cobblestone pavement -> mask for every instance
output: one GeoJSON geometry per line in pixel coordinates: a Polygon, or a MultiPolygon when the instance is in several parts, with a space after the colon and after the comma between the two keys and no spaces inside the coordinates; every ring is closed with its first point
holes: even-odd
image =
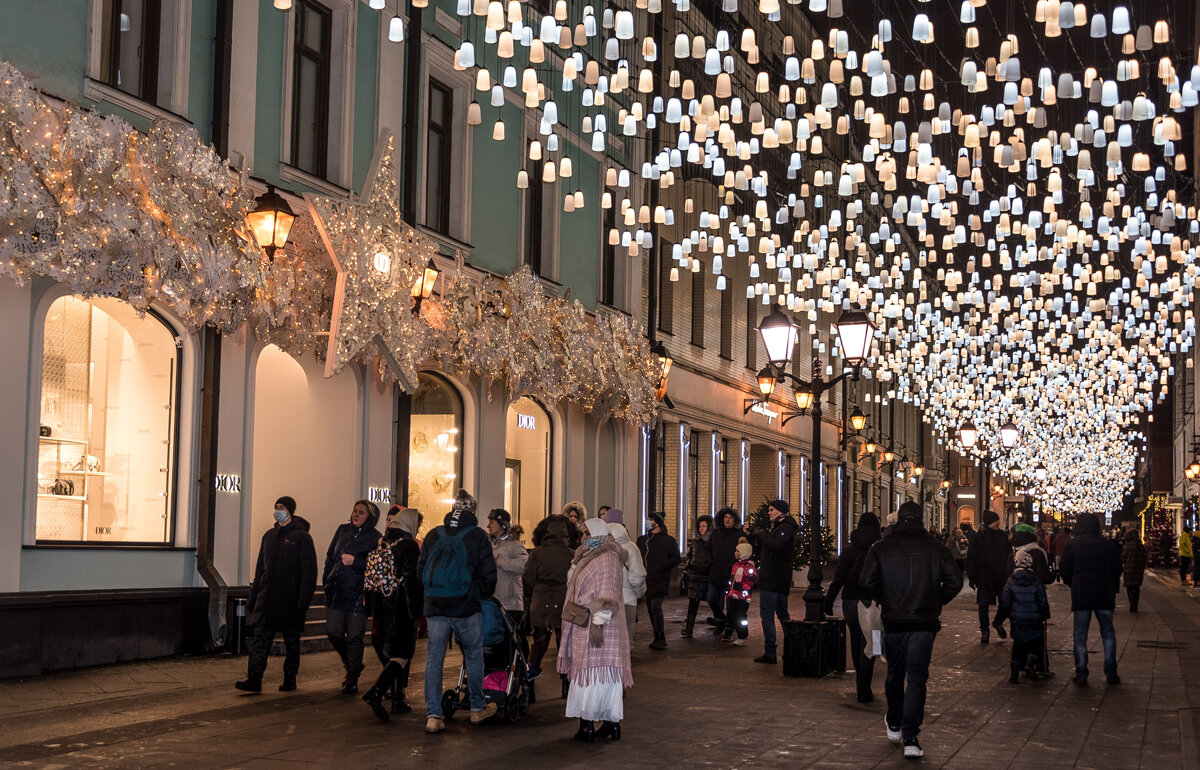
{"type": "MultiPolygon", "coordinates": [[[[238,694],[231,684],[244,675],[245,659],[228,656],[171,659],[110,666],[0,683],[0,763],[43,767],[96,766],[272,767],[302,764],[344,767],[613,767],[898,767],[907,764],[883,735],[882,661],[877,666],[874,703],[860,706],[854,698],[853,672],[815,680],[783,678],[777,667],[752,663],[761,643],[754,609],[748,647],[715,643],[706,626],[690,641],[678,637],[685,604],[668,601],[669,650],[658,654],[647,649],[648,628],[640,623],[634,655],[635,686],[628,694],[621,742],[587,745],[572,741],[576,723],[563,717],[563,701],[548,691],[521,722],[473,727],[463,717],[452,719],[445,734],[426,736],[422,709],[383,725],[359,699],[338,693],[341,672],[333,652],[304,656],[298,692],[276,693],[281,659],[271,658],[263,695],[238,694]]],[[[973,594],[966,592],[947,607],[935,648],[924,731],[925,765],[961,768],[1047,767],[1152,768],[1200,767],[1196,736],[1200,723],[1200,605],[1166,575],[1148,577],[1138,615],[1130,614],[1121,595],[1116,618],[1122,684],[1108,687],[1099,673],[1102,656],[1094,624],[1091,639],[1093,683],[1084,688],[1073,685],[1068,590],[1052,585],[1051,663],[1058,677],[1037,683],[1007,684],[1009,642],[979,645],[973,594]]],[[[457,657],[448,657],[447,679],[457,672],[457,657]]],[[[544,690],[557,690],[557,681],[548,675],[544,690]]],[[[418,675],[409,692],[420,697],[418,675]]],[[[793,595],[793,612],[799,616],[799,596],[793,595]]]]}

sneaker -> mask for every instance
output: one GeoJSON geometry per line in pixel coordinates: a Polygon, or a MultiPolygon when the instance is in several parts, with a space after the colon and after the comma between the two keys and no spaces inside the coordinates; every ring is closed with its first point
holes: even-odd
{"type": "Polygon", "coordinates": [[[1106,677],[1106,682],[1111,685],[1120,684],[1121,681],[1118,675],[1114,674],[1106,677]]]}
{"type": "Polygon", "coordinates": [[[490,718],[496,714],[499,708],[495,702],[486,704],[485,708],[479,711],[472,711],[470,721],[473,724],[479,724],[490,718]]]}
{"type": "Polygon", "coordinates": [[[285,674],[284,680],[280,685],[278,689],[282,692],[287,692],[297,690],[297,681],[295,675],[285,674]]]}
{"type": "Polygon", "coordinates": [[[893,728],[887,721],[885,716],[885,727],[888,740],[893,743],[900,743],[902,740],[902,735],[899,728],[893,728]]]}
{"type": "Polygon", "coordinates": [[[681,634],[680,632],[681,637],[686,638],[693,638],[693,630],[685,628],[681,630],[681,634]]]}
{"type": "Polygon", "coordinates": [[[542,676],[543,670],[539,667],[537,668],[529,668],[527,675],[527,681],[533,681],[537,679],[542,676]]]}
{"type": "Polygon", "coordinates": [[[915,738],[904,741],[904,757],[907,759],[915,759],[924,757],[923,751],[916,738],[915,738]]]}
{"type": "Polygon", "coordinates": [[[1082,676],[1077,674],[1071,679],[1075,684],[1081,686],[1086,686],[1088,682],[1087,676],[1082,676]]]}
{"type": "Polygon", "coordinates": [[[446,727],[443,717],[429,717],[426,724],[425,731],[430,734],[438,733],[444,731],[446,727]]]}
{"type": "Polygon", "coordinates": [[[667,649],[667,644],[665,639],[659,639],[654,641],[649,645],[649,649],[659,651],[667,649]]]}
{"type": "Polygon", "coordinates": [[[754,658],[754,662],[758,663],[769,664],[776,664],[777,660],[776,656],[772,655],[764,655],[766,654],[754,658]]]}
{"type": "Polygon", "coordinates": [[[248,678],[234,683],[235,688],[242,691],[254,693],[260,693],[262,689],[260,680],[248,678]]]}
{"type": "Polygon", "coordinates": [[[745,646],[748,642],[744,639],[739,638],[731,641],[734,646],[745,646]]]}

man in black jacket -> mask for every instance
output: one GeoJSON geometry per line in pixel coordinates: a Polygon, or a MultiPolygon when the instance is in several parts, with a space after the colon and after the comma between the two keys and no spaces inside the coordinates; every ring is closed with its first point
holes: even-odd
{"type": "Polygon", "coordinates": [[[825,613],[832,616],[834,601],[841,591],[843,613],[850,639],[851,655],[856,675],[857,700],[862,703],[873,702],[872,686],[874,657],[866,654],[864,648],[867,640],[859,621],[859,605],[870,606],[871,600],[864,595],[860,585],[860,579],[867,552],[873,544],[881,539],[879,518],[873,513],[865,511],[860,518],[857,527],[851,532],[849,545],[845,548],[839,558],[834,578],[826,598],[825,613]]]}
{"type": "Polygon", "coordinates": [[[637,545],[642,555],[646,570],[646,588],[645,595],[647,610],[655,637],[650,646],[650,650],[666,650],[665,625],[662,609],[662,601],[669,593],[671,573],[674,567],[680,563],[681,557],[677,541],[665,530],[665,518],[662,512],[653,512],[648,516],[649,533],[638,538],[637,545]]]}
{"type": "Polygon", "coordinates": [[[279,691],[295,691],[300,659],[300,641],[306,614],[315,591],[316,579],[316,557],[314,544],[309,532],[309,522],[295,514],[296,501],[288,495],[276,500],[273,512],[274,525],[262,538],[248,605],[247,622],[254,625],[254,635],[250,641],[247,679],[234,683],[237,689],[249,692],[261,692],[261,681],[266,668],[270,647],[277,632],[282,632],[285,646],[284,679],[279,691]]]}
{"type": "Polygon", "coordinates": [[[443,672],[445,655],[452,631],[462,649],[467,678],[472,724],[479,724],[496,713],[498,704],[486,702],[483,691],[482,600],[493,595],[497,581],[497,568],[490,539],[485,531],[477,525],[475,498],[461,488],[442,526],[431,531],[423,541],[417,567],[424,587],[424,611],[428,627],[424,688],[427,712],[426,733],[437,733],[445,729],[442,701],[443,672]]]}
{"type": "Polygon", "coordinates": [[[1112,618],[1123,569],[1119,551],[1112,543],[1101,536],[1098,516],[1086,513],[1078,517],[1073,538],[1064,548],[1061,565],[1061,578],[1071,589],[1074,624],[1074,650],[1075,672],[1073,681],[1085,686],[1088,678],[1088,665],[1087,638],[1092,614],[1096,615],[1104,650],[1104,673],[1109,684],[1116,684],[1120,681],[1117,670],[1115,631],[1112,618]]]}
{"type": "Polygon", "coordinates": [[[916,502],[906,502],[898,510],[898,520],[887,537],[874,544],[868,551],[859,585],[867,596],[881,604],[887,671],[885,689],[888,705],[885,723],[888,739],[893,742],[903,741],[905,758],[918,758],[924,755],[917,738],[923,721],[927,682],[935,635],[940,629],[940,609],[960,592],[964,581],[948,549],[924,530],[922,509],[916,502]]]}
{"type": "MultiPolygon", "coordinates": [[[[968,578],[977,592],[978,613],[982,644],[989,643],[989,630],[990,606],[996,603],[1012,570],[1012,552],[1007,535],[1000,528],[999,517],[995,512],[988,510],[983,513],[983,525],[969,546],[966,565],[968,578]]],[[[1004,639],[1007,635],[1001,621],[993,620],[990,626],[995,628],[1000,638],[1004,639]]]]}
{"type": "Polygon", "coordinates": [[[768,516],[772,526],[768,531],[759,530],[748,525],[744,528],[747,538],[755,548],[760,560],[757,583],[755,589],[759,599],[760,615],[764,639],[764,654],[754,659],[758,663],[775,664],[777,643],[775,617],[783,624],[790,620],[788,609],[788,596],[792,580],[795,539],[799,526],[795,519],[789,515],[790,506],[785,500],[775,500],[768,503],[768,516]]]}

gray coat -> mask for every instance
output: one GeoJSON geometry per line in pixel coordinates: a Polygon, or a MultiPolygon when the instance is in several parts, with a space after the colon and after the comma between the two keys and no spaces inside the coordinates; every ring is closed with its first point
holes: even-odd
{"type": "Polygon", "coordinates": [[[506,534],[500,538],[492,538],[492,546],[497,568],[497,582],[494,596],[507,611],[518,612],[524,609],[522,578],[528,558],[528,553],[523,545],[517,540],[506,534]]]}

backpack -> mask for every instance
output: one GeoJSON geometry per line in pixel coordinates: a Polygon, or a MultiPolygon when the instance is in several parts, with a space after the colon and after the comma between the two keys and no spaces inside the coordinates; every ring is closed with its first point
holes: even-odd
{"type": "Polygon", "coordinates": [[[364,582],[364,590],[377,592],[385,596],[390,596],[397,588],[399,584],[395,572],[394,556],[390,548],[385,543],[381,542],[380,546],[369,553],[366,563],[364,582]]]}
{"type": "Polygon", "coordinates": [[[426,597],[445,599],[463,597],[469,594],[472,581],[472,577],[468,564],[468,557],[463,538],[470,528],[462,528],[455,534],[450,534],[443,525],[436,530],[439,536],[433,545],[422,572],[422,578],[426,597]]]}

